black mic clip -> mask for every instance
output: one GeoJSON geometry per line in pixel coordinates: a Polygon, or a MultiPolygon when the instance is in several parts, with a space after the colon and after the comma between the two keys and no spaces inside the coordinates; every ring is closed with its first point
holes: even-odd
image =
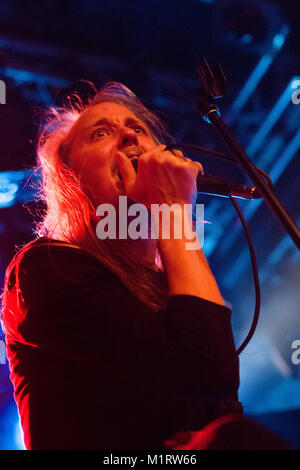
{"type": "Polygon", "coordinates": [[[202,88],[201,93],[197,100],[197,106],[201,113],[204,120],[210,124],[209,113],[216,111],[220,115],[219,109],[216,103],[216,99],[222,98],[226,92],[227,84],[227,79],[225,74],[220,63],[215,64],[217,65],[210,66],[205,58],[204,58],[202,63],[198,65],[196,69],[201,79],[202,84],[202,88]]]}
{"type": "Polygon", "coordinates": [[[297,225],[289,215],[278,199],[273,190],[272,186],[267,183],[261,172],[255,166],[243,149],[232,135],[230,130],[223,121],[218,110],[215,100],[223,96],[226,89],[226,78],[224,73],[220,64],[212,68],[208,64],[205,58],[202,63],[197,66],[197,71],[200,76],[202,83],[202,88],[201,95],[197,100],[198,107],[204,119],[213,125],[213,126],[234,155],[235,159],[241,164],[248,175],[255,185],[260,194],[268,204],[298,248],[300,250],[300,231],[297,225]]]}

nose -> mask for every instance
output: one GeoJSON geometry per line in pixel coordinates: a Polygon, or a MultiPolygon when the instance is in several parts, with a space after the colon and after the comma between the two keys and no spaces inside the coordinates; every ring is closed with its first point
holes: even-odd
{"type": "Polygon", "coordinates": [[[134,130],[133,129],[129,129],[127,128],[126,130],[125,128],[120,137],[120,145],[121,149],[123,147],[135,145],[136,147],[138,144],[138,137],[134,130]]]}

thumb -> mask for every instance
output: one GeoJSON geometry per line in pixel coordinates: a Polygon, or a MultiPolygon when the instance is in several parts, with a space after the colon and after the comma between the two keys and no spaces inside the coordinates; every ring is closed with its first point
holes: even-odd
{"type": "Polygon", "coordinates": [[[119,169],[125,188],[127,194],[130,191],[134,184],[136,180],[136,173],[132,164],[131,163],[130,159],[122,152],[117,150],[116,154],[116,158],[119,168],[119,169]]]}

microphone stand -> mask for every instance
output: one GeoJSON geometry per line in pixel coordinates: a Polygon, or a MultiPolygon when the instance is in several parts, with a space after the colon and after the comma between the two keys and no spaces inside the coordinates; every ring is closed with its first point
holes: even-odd
{"type": "Polygon", "coordinates": [[[300,230],[288,214],[273,192],[272,188],[265,180],[242,148],[232,135],[230,130],[220,116],[219,110],[215,100],[224,96],[227,80],[222,68],[219,63],[212,69],[204,58],[203,63],[197,66],[197,71],[200,76],[202,83],[202,89],[197,100],[197,106],[201,113],[204,120],[213,125],[215,129],[229,148],[238,163],[240,163],[250,178],[261,194],[265,201],[279,220],[299,250],[300,248],[300,230]]]}

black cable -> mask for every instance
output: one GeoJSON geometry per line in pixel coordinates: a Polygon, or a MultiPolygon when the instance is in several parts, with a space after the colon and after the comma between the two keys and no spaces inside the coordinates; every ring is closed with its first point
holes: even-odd
{"type": "Polygon", "coordinates": [[[240,163],[234,158],[226,155],[220,152],[204,147],[193,144],[179,143],[171,143],[173,144],[168,144],[166,150],[167,150],[179,147],[180,148],[186,148],[188,149],[200,151],[200,152],[209,154],[231,161],[235,163],[240,163]]]}
{"type": "MultiPolygon", "coordinates": [[[[229,196],[232,203],[239,217],[248,243],[252,267],[255,290],[255,308],[252,323],[249,331],[245,339],[236,351],[238,356],[243,351],[250,341],[256,329],[259,317],[261,300],[260,288],[257,265],[255,251],[248,227],[247,223],[234,197],[229,196]]],[[[192,144],[175,143],[173,144],[169,144],[166,149],[179,148],[197,150],[201,152],[211,154],[238,164],[239,162],[233,158],[216,151],[192,144]]],[[[267,183],[272,187],[272,180],[268,174],[259,168],[256,168],[265,179],[267,183]]]]}
{"type": "MultiPolygon", "coordinates": [[[[182,143],[173,143],[167,145],[166,150],[170,150],[176,148],[183,148],[200,151],[200,152],[210,154],[220,158],[225,159],[234,163],[239,164],[240,164],[240,162],[234,158],[217,151],[209,149],[209,148],[198,146],[198,145],[182,143]]],[[[266,172],[261,169],[257,167],[256,168],[260,174],[264,177],[269,186],[273,187],[272,182],[270,177],[266,172]]]]}
{"type": "Polygon", "coordinates": [[[247,223],[234,197],[230,196],[231,201],[237,212],[244,230],[245,235],[248,243],[251,260],[255,289],[255,309],[251,326],[249,331],[244,341],[236,351],[238,355],[243,351],[251,339],[255,331],[258,322],[260,309],[261,299],[259,279],[255,252],[252,240],[249,231],[247,223]]]}
{"type": "Polygon", "coordinates": [[[265,179],[268,185],[272,188],[273,188],[273,184],[271,179],[269,175],[264,171],[261,169],[257,167],[256,168],[265,179]]]}

